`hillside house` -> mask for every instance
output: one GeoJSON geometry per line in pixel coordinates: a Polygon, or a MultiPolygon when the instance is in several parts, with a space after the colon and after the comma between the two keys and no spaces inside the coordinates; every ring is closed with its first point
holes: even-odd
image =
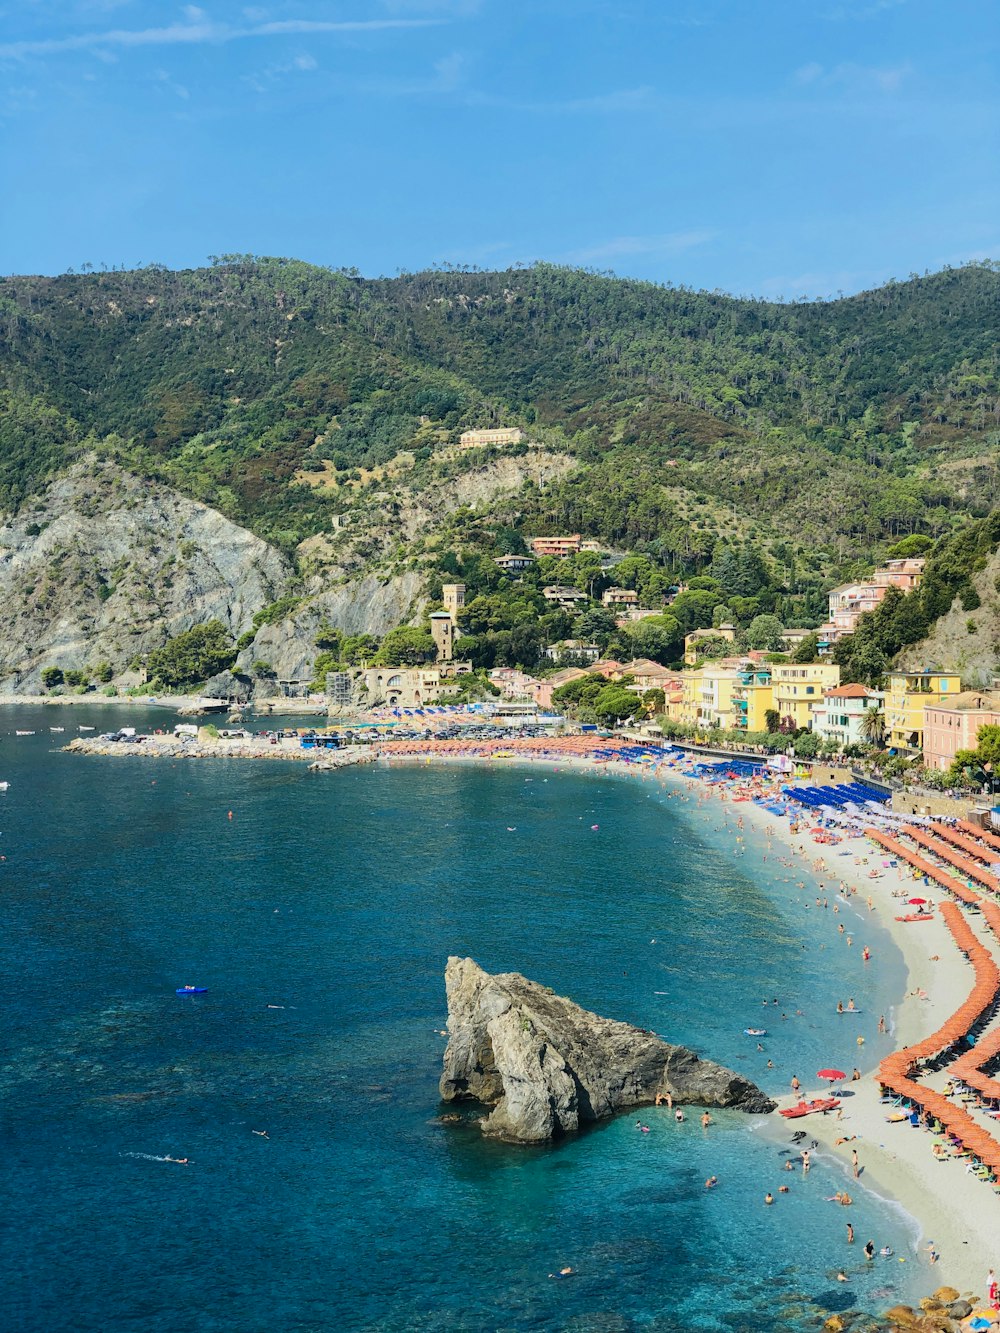
{"type": "Polygon", "coordinates": [[[530,568],[535,562],[533,556],[526,554],[506,554],[494,559],[494,563],[503,571],[507,573],[515,573],[522,572],[530,568]]]}
{"type": "Polygon", "coordinates": [[[565,536],[535,537],[529,543],[533,552],[537,556],[553,556],[561,558],[576,554],[581,550],[581,535],[579,533],[565,536]]]}
{"type": "Polygon", "coordinates": [[[573,610],[578,603],[589,601],[587,594],[575,588],[561,585],[550,585],[543,588],[543,597],[547,600],[555,603],[564,609],[573,610]]]}
{"type": "Polygon", "coordinates": [[[469,449],[477,447],[500,446],[521,443],[525,438],[524,431],[516,427],[508,428],[474,429],[463,432],[460,436],[459,442],[462,449],[469,449]]]}
{"type": "Polygon", "coordinates": [[[600,651],[598,645],[587,643],[581,640],[567,639],[551,645],[546,648],[545,655],[550,660],[557,663],[570,659],[576,662],[594,663],[599,659],[600,651]]]}
{"type": "Polygon", "coordinates": [[[603,607],[612,608],[638,606],[639,596],[635,590],[613,586],[604,591],[601,599],[603,607]]]}

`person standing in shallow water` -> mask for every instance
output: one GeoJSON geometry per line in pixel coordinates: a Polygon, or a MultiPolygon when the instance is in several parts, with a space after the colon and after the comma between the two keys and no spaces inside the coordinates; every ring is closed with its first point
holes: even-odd
{"type": "Polygon", "coordinates": [[[796,1094],[800,1091],[801,1085],[796,1075],[793,1075],[790,1084],[792,1092],[796,1094]]]}
{"type": "Polygon", "coordinates": [[[846,1223],[847,1239],[847,1244],[853,1244],[855,1239],[854,1229],[851,1223],[846,1223]]]}

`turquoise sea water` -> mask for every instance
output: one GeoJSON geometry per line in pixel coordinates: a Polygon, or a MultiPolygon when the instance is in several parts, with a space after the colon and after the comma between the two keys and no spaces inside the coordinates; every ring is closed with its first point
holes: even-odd
{"type": "Polygon", "coordinates": [[[779,1170],[793,1130],[722,1112],[709,1132],[649,1108],[644,1136],[628,1114],[551,1148],[521,1150],[483,1142],[474,1126],[442,1126],[437,1091],[445,1015],[443,968],[448,954],[470,954],[489,970],[517,969],[593,1009],[692,1044],[779,1092],[831,1062],[850,1069],[861,1030],[869,1067],[881,1053],[876,1018],[902,989],[902,963],[885,936],[864,927],[848,952],[830,912],[807,911],[772,854],[751,838],[736,856],[734,808],[670,799],[655,784],[554,772],[553,767],[368,768],[318,775],[299,765],[78,758],[52,752],[81,722],[120,723],[121,713],[0,709],[0,848],[1,960],[5,996],[0,1085],[6,1206],[2,1215],[0,1327],[18,1330],[183,1333],[206,1330],[637,1330],[806,1328],[817,1307],[878,1309],[909,1293],[918,1276],[909,1219],[852,1185],[852,1209],[822,1201],[845,1184],[842,1167],[820,1157],[809,1176],[779,1170]],[[862,1264],[860,1246],[869,1235],[911,1261],[862,1264]],[[840,1020],[834,1005],[852,994],[864,1013],[840,1020]],[[762,1194],[788,1182],[791,1192],[766,1209],[762,1194]],[[763,1055],[742,1028],[767,1026],[763,1055]],[[200,998],[175,997],[183,983],[210,987],[200,998]],[[564,1282],[546,1276],[565,1263],[578,1273],[564,1282]],[[861,943],[875,948],[875,967],[862,967],[861,943]],[[848,1219],[858,1232],[853,1251],[843,1241],[848,1219]],[[843,1263],[851,1283],[832,1280],[843,1263]]]}

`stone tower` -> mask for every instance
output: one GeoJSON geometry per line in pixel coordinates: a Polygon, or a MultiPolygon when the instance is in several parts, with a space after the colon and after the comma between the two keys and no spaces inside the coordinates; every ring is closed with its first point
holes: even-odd
{"type": "Polygon", "coordinates": [[[453,661],[453,651],[456,634],[456,627],[449,611],[439,611],[431,614],[430,620],[431,632],[437,649],[437,660],[440,663],[453,661]]]}
{"type": "Polygon", "coordinates": [[[443,584],[442,597],[445,610],[456,627],[459,616],[465,604],[466,585],[460,584],[443,584]]]}

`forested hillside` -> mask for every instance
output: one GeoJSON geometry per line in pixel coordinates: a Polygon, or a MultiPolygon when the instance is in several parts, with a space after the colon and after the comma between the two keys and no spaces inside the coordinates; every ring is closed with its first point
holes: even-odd
{"type": "Polygon", "coordinates": [[[568,526],[681,566],[707,561],[719,534],[783,538],[799,553],[825,549],[827,562],[870,556],[911,531],[940,535],[996,502],[1000,386],[995,339],[1000,303],[1000,275],[991,264],[962,267],[830,303],[782,305],[622,280],[543,265],[500,273],[430,272],[372,281],[291,261],[228,257],[198,271],[137,270],[0,280],[0,507],[15,508],[49,476],[87,448],[97,448],[216,507],[292,554],[302,540],[330,531],[332,516],[357,506],[382,479],[365,473],[409,450],[418,473],[470,426],[512,422],[581,464],[545,488],[527,491],[513,518],[539,532],[568,526]]]}

